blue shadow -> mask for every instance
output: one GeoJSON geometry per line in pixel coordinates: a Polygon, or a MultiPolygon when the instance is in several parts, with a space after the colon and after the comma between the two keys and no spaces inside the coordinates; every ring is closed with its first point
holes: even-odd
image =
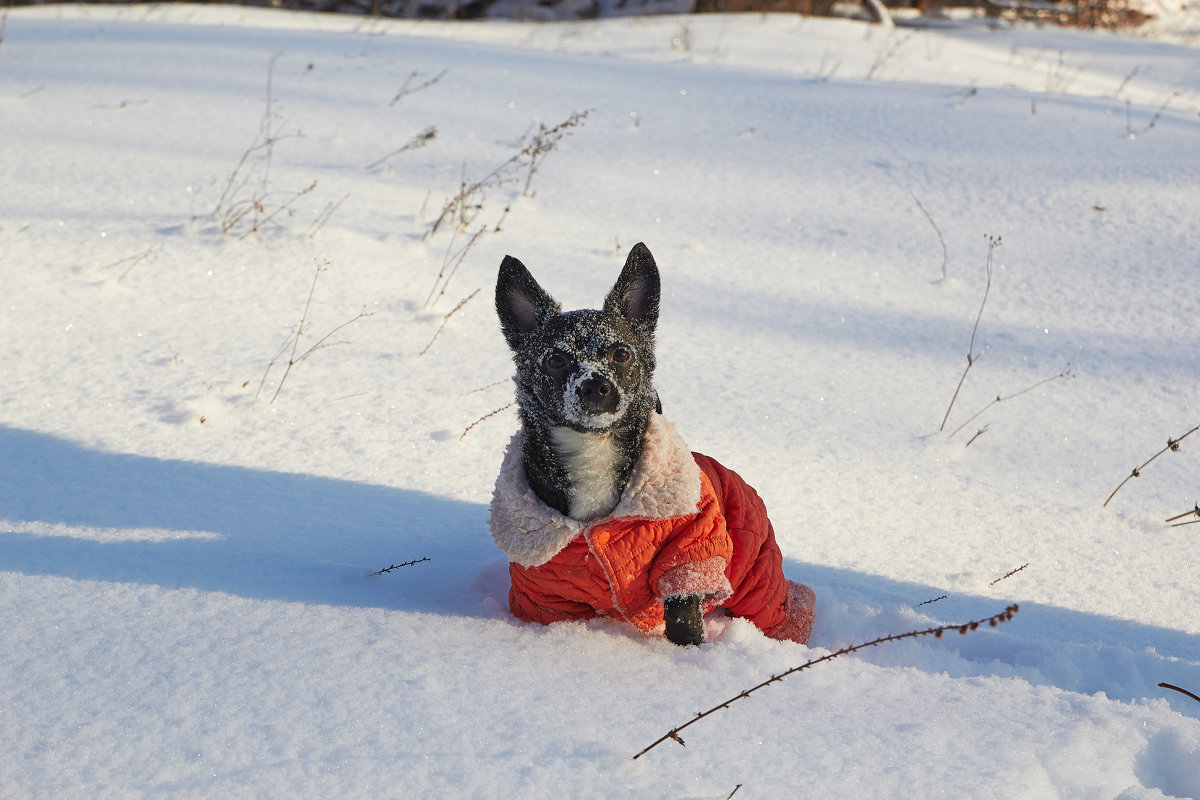
{"type": "Polygon", "coordinates": [[[486,524],[487,507],[400,489],[295,474],[101,452],[45,434],[0,426],[0,569],[84,580],[129,582],[221,592],[252,598],[480,615],[484,596],[507,597],[503,555],[492,546],[486,524]],[[392,564],[423,558],[430,560],[371,578],[370,573],[392,564]],[[96,541],[96,532],[112,541],[96,541]]]}
{"type": "MultiPolygon", "coordinates": [[[[858,651],[854,656],[887,666],[910,666],[929,671],[931,663],[955,677],[982,675],[1014,675],[1032,683],[1084,694],[1104,693],[1110,698],[1130,702],[1145,698],[1165,698],[1180,714],[1200,716],[1200,707],[1192,699],[1158,686],[1161,681],[1188,688],[1200,686],[1200,635],[1040,603],[1019,602],[1020,610],[1009,623],[963,635],[951,631],[940,638],[930,636],[858,651]],[[939,656],[930,661],[927,648],[941,649],[953,658],[939,656]]],[[[868,607],[878,611],[867,639],[933,626],[913,623],[911,609],[944,625],[988,618],[1003,611],[1010,601],[786,559],[785,574],[812,585],[818,596],[818,620],[811,644],[832,649],[860,643],[838,634],[839,616],[859,631],[863,626],[855,617],[856,611],[868,607]],[[823,597],[834,618],[821,620],[823,597]]]]}

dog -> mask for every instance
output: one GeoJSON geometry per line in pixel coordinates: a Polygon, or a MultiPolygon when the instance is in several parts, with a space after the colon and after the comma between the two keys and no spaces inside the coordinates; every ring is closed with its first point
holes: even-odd
{"type": "Polygon", "coordinates": [[[517,258],[506,256],[499,267],[495,301],[502,332],[513,354],[520,427],[508,446],[491,501],[489,523],[494,542],[509,558],[511,613],[519,619],[544,623],[600,617],[619,617],[648,634],[662,629],[668,641],[684,646],[705,642],[703,616],[717,609],[750,620],[772,638],[807,643],[813,624],[816,600],[810,587],[784,578],[781,555],[762,500],[738,475],[707,456],[692,452],[665,417],[653,381],[660,289],[659,271],[650,250],[641,242],[633,247],[602,308],[564,311],[517,258]]]}

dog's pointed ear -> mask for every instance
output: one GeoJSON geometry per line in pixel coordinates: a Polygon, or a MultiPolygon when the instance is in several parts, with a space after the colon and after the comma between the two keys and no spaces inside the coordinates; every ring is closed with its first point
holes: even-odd
{"type": "Polygon", "coordinates": [[[624,267],[616,283],[605,300],[604,311],[619,314],[631,323],[637,330],[652,333],[656,326],[659,313],[660,279],[656,263],[648,248],[640,242],[631,249],[624,267]]]}
{"type": "Polygon", "coordinates": [[[504,336],[512,349],[517,349],[523,336],[537,329],[548,319],[561,311],[559,304],[541,288],[528,270],[518,259],[506,255],[501,264],[497,281],[495,303],[504,336]]]}

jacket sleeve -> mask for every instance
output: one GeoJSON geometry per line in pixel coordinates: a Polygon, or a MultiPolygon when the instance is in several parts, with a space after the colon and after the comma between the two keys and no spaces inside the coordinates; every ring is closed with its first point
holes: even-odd
{"type": "Polygon", "coordinates": [[[733,544],[713,486],[706,475],[701,471],[701,500],[696,515],[673,536],[659,551],[650,567],[650,584],[660,600],[675,594],[703,594],[706,603],[715,605],[731,595],[732,589],[725,573],[733,555],[733,544]]]}

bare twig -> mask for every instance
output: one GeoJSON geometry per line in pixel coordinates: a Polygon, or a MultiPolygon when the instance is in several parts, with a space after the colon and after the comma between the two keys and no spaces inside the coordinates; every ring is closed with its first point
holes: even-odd
{"type": "Polygon", "coordinates": [[[315,352],[324,348],[347,343],[343,342],[327,343],[330,338],[352,323],[371,315],[364,308],[354,317],[333,328],[305,351],[298,353],[301,338],[306,332],[306,325],[319,274],[327,268],[323,265],[316,268],[310,290],[298,324],[274,355],[265,369],[255,396],[260,395],[269,373],[290,345],[291,349],[285,369],[269,402],[273,404],[292,368],[305,360],[315,352]]]}
{"type": "Polygon", "coordinates": [[[1181,693],[1199,702],[1200,702],[1200,697],[1193,693],[1180,687],[1165,682],[1161,682],[1157,684],[1160,687],[1170,689],[1181,693]]]}
{"type": "MultiPolygon", "coordinates": [[[[252,216],[252,225],[242,238],[261,229],[263,225],[282,212],[294,213],[290,206],[293,201],[317,188],[315,181],[308,187],[292,194],[270,212],[267,206],[268,201],[285,193],[273,192],[269,188],[274,145],[285,137],[282,133],[282,123],[276,125],[274,114],[273,85],[273,74],[276,62],[282,53],[276,53],[269,59],[264,110],[254,142],[246,149],[225,182],[223,190],[210,216],[219,222],[222,233],[229,233],[245,219],[252,216]],[[258,174],[250,167],[251,157],[262,151],[263,155],[258,174]]],[[[298,130],[292,137],[303,136],[298,130]]]]}
{"type": "Polygon", "coordinates": [[[486,414],[468,426],[459,437],[460,441],[475,427],[487,419],[500,413],[517,404],[514,400],[506,405],[486,414]]]}
{"type": "Polygon", "coordinates": [[[955,429],[947,438],[952,438],[965,427],[993,406],[1001,402],[1013,399],[1029,392],[1045,384],[1055,380],[1074,377],[1069,368],[1069,362],[1062,372],[1039,381],[1021,390],[1007,396],[998,395],[990,402],[955,429]]]}
{"type": "MultiPolygon", "coordinates": [[[[1159,120],[1170,104],[1181,92],[1177,90],[1168,95],[1167,97],[1159,107],[1147,125],[1144,126],[1141,133],[1146,134],[1155,127],[1159,120]]],[[[1132,139],[1138,135],[1132,130],[1131,111],[1131,101],[1126,99],[1126,120],[1127,136],[1132,139]]]]}
{"type": "Polygon", "coordinates": [[[409,150],[418,149],[426,145],[434,139],[437,135],[437,130],[435,126],[429,126],[413,136],[406,144],[399,148],[390,152],[377,160],[367,165],[365,169],[370,170],[381,165],[394,156],[409,150]]]}
{"type": "Polygon", "coordinates": [[[948,249],[943,235],[935,220],[930,213],[924,206],[913,191],[909,189],[910,195],[920,210],[925,216],[934,230],[939,240],[942,250],[942,266],[941,270],[943,283],[947,277],[948,249]]]}
{"type": "Polygon", "coordinates": [[[504,378],[506,379],[499,380],[485,386],[470,390],[463,395],[467,395],[481,392],[499,385],[508,383],[512,378],[504,378]]]}
{"type": "Polygon", "coordinates": [[[296,200],[318,188],[315,180],[309,186],[294,193],[285,201],[281,203],[271,211],[267,211],[264,202],[269,195],[263,195],[250,205],[256,213],[253,225],[238,238],[243,239],[253,233],[257,233],[269,222],[281,213],[286,211],[290,217],[294,212],[290,205],[296,200]],[[259,213],[263,214],[262,218],[257,217],[259,213]]]}
{"type": "Polygon", "coordinates": [[[1117,98],[1130,82],[1140,71],[1141,65],[1136,65],[1121,81],[1113,93],[1113,97],[1117,98]]]}
{"type": "Polygon", "coordinates": [[[1025,569],[1030,565],[1026,563],[1021,566],[990,582],[988,586],[992,586],[1008,578],[1025,569]]]}
{"type": "Polygon", "coordinates": [[[432,346],[434,342],[446,326],[452,316],[462,308],[472,299],[477,295],[480,289],[477,289],[461,301],[443,317],[441,324],[427,345],[418,354],[418,356],[424,355],[432,346]]]}
{"type": "Polygon", "coordinates": [[[918,604],[917,607],[919,607],[941,601],[941,600],[948,599],[948,595],[945,594],[938,597],[930,599],[918,604]]]}
{"type": "Polygon", "coordinates": [[[984,425],[982,428],[978,429],[976,433],[965,443],[964,448],[968,447],[988,430],[989,425],[984,425]]]}
{"type": "Polygon", "coordinates": [[[420,73],[413,71],[405,80],[401,87],[389,103],[389,106],[393,106],[401,99],[406,96],[427,88],[435,84],[448,73],[449,69],[445,68],[432,78],[416,86],[411,85],[413,81],[420,77],[420,73]]]}
{"type": "Polygon", "coordinates": [[[102,271],[108,270],[121,265],[128,265],[116,279],[117,284],[122,282],[127,275],[132,271],[135,266],[156,254],[159,249],[158,247],[150,247],[138,254],[114,261],[98,269],[102,271]]]}
{"type": "Polygon", "coordinates": [[[310,225],[307,232],[307,237],[313,240],[328,221],[334,212],[349,198],[350,194],[346,193],[342,198],[335,202],[329,202],[326,206],[310,225]]]}
{"type": "Polygon", "coordinates": [[[1133,478],[1139,477],[1142,470],[1159,457],[1168,451],[1178,452],[1181,441],[1200,429],[1200,424],[1176,439],[1168,439],[1167,446],[1156,453],[1144,463],[1133,469],[1132,473],[1123,480],[1109,496],[1102,505],[1106,507],[1116,494],[1127,482],[1133,478]]]}
{"type": "Polygon", "coordinates": [[[1001,237],[988,235],[988,250],[986,264],[986,283],[984,295],[972,331],[967,354],[967,365],[962,374],[938,431],[943,430],[966,377],[971,367],[982,356],[974,354],[974,344],[981,317],[990,291],[993,272],[993,251],[1002,244],[1001,237]]]}
{"type": "Polygon", "coordinates": [[[699,713],[689,721],[674,728],[632,757],[635,760],[670,738],[683,746],[683,741],[679,734],[684,729],[719,710],[728,708],[733,702],[749,697],[752,693],[781,680],[790,675],[810,668],[816,665],[865,648],[889,642],[932,635],[940,639],[945,631],[956,630],[961,634],[976,630],[979,626],[984,624],[994,627],[1001,623],[1008,621],[1019,611],[1019,607],[1014,604],[1009,606],[1002,612],[987,618],[956,625],[945,625],[927,629],[881,637],[871,641],[844,648],[775,675],[753,687],[742,692],[709,710],[699,713]]]}
{"type": "Polygon", "coordinates": [[[1181,94],[1181,90],[1174,90],[1164,101],[1145,128],[1143,132],[1147,132],[1153,129],[1169,105],[1175,98],[1181,94]]]}
{"type": "Polygon", "coordinates": [[[1198,503],[1193,510],[1178,515],[1165,520],[1166,523],[1175,523],[1179,520],[1189,517],[1197,517],[1198,519],[1191,522],[1181,523],[1179,524],[1192,524],[1195,522],[1200,521],[1200,503],[1198,503]]]}
{"type": "Polygon", "coordinates": [[[866,73],[864,79],[869,80],[897,53],[900,48],[916,34],[915,29],[902,36],[896,34],[892,34],[890,43],[888,47],[877,52],[875,60],[866,73]]]}
{"type": "Polygon", "coordinates": [[[586,118],[588,111],[571,115],[567,120],[552,128],[548,128],[543,124],[539,122],[538,131],[533,137],[530,143],[522,152],[528,159],[528,170],[522,192],[523,196],[532,197],[530,187],[534,175],[542,159],[550,152],[554,150],[560,140],[574,127],[581,123],[586,118]]]}
{"type": "Polygon", "coordinates": [[[422,558],[397,564],[394,564],[375,572],[370,573],[370,576],[376,576],[391,572],[397,569],[432,560],[428,557],[424,557],[422,558]]]}
{"type": "Polygon", "coordinates": [[[457,237],[457,230],[448,244],[441,267],[429,294],[422,305],[422,309],[431,309],[445,293],[450,280],[480,236],[487,231],[486,226],[481,228],[473,234],[463,247],[456,251],[452,248],[457,237]]]}
{"type": "Polygon", "coordinates": [[[529,197],[532,178],[545,155],[554,150],[562,138],[584,122],[590,112],[586,110],[582,112],[576,112],[559,124],[547,129],[541,122],[531,141],[515,154],[478,181],[467,181],[464,167],[458,193],[447,201],[439,215],[424,237],[434,236],[443,224],[455,219],[459,230],[465,229],[483,208],[483,197],[486,189],[501,186],[517,180],[522,172],[526,173],[522,194],[529,197]]]}

